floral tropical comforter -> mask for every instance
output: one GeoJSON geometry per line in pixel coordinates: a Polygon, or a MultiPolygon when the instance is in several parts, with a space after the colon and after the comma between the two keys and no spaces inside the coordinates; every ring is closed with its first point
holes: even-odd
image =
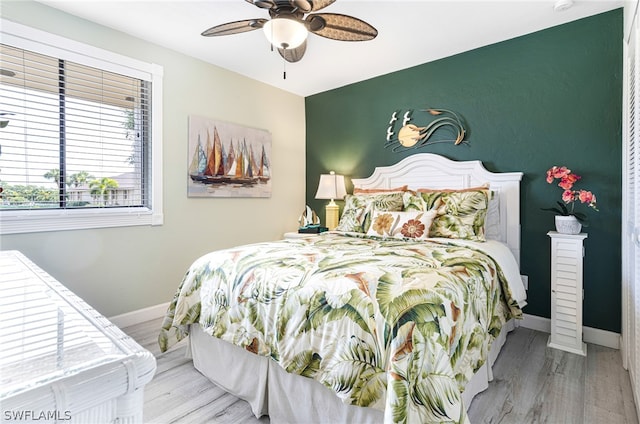
{"type": "Polygon", "coordinates": [[[521,317],[523,301],[515,298],[501,268],[492,257],[478,249],[444,241],[405,241],[327,234],[323,236],[254,244],[210,253],[196,260],[188,270],[169,307],[158,339],[162,352],[188,335],[188,324],[199,323],[207,333],[261,355],[268,356],[289,372],[315,379],[332,390],[346,403],[385,410],[385,422],[467,422],[461,394],[470,378],[486,361],[491,342],[509,317],[521,317]]]}

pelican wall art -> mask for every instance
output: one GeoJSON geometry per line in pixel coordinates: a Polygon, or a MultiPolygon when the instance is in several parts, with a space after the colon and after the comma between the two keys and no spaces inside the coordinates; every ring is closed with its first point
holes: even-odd
{"type": "Polygon", "coordinates": [[[418,110],[422,115],[418,121],[419,122],[426,118],[435,117],[432,121],[423,126],[419,126],[413,123],[414,110],[408,110],[403,113],[399,110],[393,112],[387,130],[385,148],[390,148],[395,152],[408,149],[418,149],[430,144],[451,142],[456,145],[469,143],[464,139],[466,135],[466,131],[462,120],[455,112],[444,109],[427,108],[427,109],[418,110]],[[443,133],[444,138],[432,139],[436,132],[443,133]]]}

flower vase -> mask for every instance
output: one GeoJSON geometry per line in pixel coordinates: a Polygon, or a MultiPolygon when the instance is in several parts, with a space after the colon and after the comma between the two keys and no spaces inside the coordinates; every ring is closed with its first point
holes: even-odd
{"type": "Polygon", "coordinates": [[[566,216],[556,215],[555,220],[556,232],[563,234],[570,234],[574,235],[580,233],[582,225],[575,216],[571,215],[566,216]]]}

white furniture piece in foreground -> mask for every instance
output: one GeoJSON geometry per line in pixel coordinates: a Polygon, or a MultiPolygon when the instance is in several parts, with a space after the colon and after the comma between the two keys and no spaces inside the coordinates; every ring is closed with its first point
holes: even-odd
{"type": "Polygon", "coordinates": [[[586,356],[586,343],[583,342],[582,327],[583,293],[583,261],[584,253],[583,240],[588,237],[586,233],[581,233],[576,235],[562,234],[551,230],[548,234],[551,239],[551,332],[548,343],[550,347],[586,356]]]}
{"type": "Polygon", "coordinates": [[[3,421],[31,422],[108,423],[142,423],[143,399],[144,386],[152,379],[156,369],[156,361],[152,355],[81,299],[17,251],[0,251],[0,407],[3,421]]]}

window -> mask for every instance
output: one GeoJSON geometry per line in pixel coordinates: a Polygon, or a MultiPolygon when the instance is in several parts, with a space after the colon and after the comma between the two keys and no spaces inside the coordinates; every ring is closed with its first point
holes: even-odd
{"type": "Polygon", "coordinates": [[[162,68],[158,67],[2,20],[3,37],[0,46],[0,184],[0,234],[131,225],[162,224],[161,197],[161,102],[162,68]]]}

